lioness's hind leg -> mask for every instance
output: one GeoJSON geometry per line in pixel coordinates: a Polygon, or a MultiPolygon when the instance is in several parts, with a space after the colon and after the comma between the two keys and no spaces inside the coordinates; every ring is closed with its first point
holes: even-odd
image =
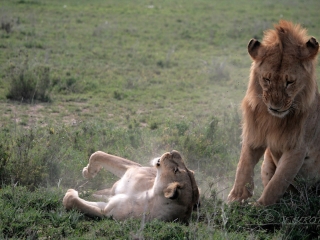
{"type": "Polygon", "coordinates": [[[116,156],[100,151],[96,151],[98,152],[93,153],[89,159],[89,164],[83,170],[83,175],[85,178],[89,178],[93,177],[99,172],[102,167],[109,171],[115,175],[121,178],[125,173],[129,167],[141,167],[141,165],[132,161],[116,156]]]}
{"type": "Polygon", "coordinates": [[[80,198],[77,191],[73,189],[69,189],[65,195],[63,199],[63,204],[64,206],[67,210],[76,209],[90,216],[95,217],[95,216],[99,217],[103,217],[104,215],[103,210],[108,204],[104,202],[90,202],[80,198]]]}
{"type": "Polygon", "coordinates": [[[271,154],[269,149],[268,149],[265,151],[264,158],[261,168],[261,176],[262,182],[264,187],[266,187],[269,182],[273,176],[275,172],[276,168],[276,165],[275,165],[271,154]]]}

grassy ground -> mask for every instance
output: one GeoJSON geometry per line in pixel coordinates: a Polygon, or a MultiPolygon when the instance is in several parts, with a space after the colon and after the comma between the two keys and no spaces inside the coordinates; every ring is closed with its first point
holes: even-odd
{"type": "MultiPolygon", "coordinates": [[[[289,204],[285,201],[274,208],[263,210],[248,206],[225,206],[221,201],[230,190],[239,153],[240,119],[239,104],[245,93],[249,74],[250,60],[245,47],[251,37],[261,39],[263,31],[282,19],[291,20],[308,28],[309,34],[318,38],[320,18],[318,12],[320,2],[315,0],[301,1],[207,1],[167,1],[155,2],[142,0],[130,1],[80,1],[70,0],[66,1],[14,0],[0,2],[1,27],[0,32],[0,126],[0,176],[3,187],[0,191],[0,201],[3,211],[0,221],[3,238],[36,238],[40,237],[63,238],[102,238],[106,236],[113,238],[189,238],[270,238],[315,236],[317,232],[317,214],[313,211],[317,198],[307,195],[312,202],[295,202],[295,206],[302,211],[287,211],[289,204]],[[204,203],[200,213],[195,215],[189,227],[182,226],[176,223],[166,224],[156,222],[145,225],[138,221],[116,222],[109,220],[91,220],[75,212],[66,212],[62,209],[61,200],[66,188],[72,187],[85,191],[103,187],[116,180],[107,173],[102,173],[93,181],[87,183],[81,177],[81,170],[92,152],[100,150],[125,157],[144,164],[154,157],[173,149],[180,151],[187,160],[188,166],[196,171],[197,180],[202,189],[204,203]],[[23,94],[12,87],[13,82],[18,83],[23,78],[25,82],[23,94]],[[33,84],[37,85],[37,92],[28,89],[33,84]],[[316,217],[312,221],[306,217],[316,217]]],[[[301,191],[300,200],[305,198],[303,194],[309,191],[301,191]]]]}

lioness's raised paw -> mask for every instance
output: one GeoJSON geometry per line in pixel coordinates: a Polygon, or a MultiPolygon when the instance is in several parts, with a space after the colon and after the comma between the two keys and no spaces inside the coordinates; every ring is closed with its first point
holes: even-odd
{"type": "Polygon", "coordinates": [[[100,166],[95,166],[88,164],[85,168],[84,166],[82,173],[83,177],[88,179],[90,178],[94,178],[98,172],[99,172],[102,167],[100,166]]]}

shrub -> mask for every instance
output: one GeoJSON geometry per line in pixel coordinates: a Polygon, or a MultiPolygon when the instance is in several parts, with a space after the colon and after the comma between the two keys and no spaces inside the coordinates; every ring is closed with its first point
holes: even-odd
{"type": "Polygon", "coordinates": [[[6,167],[8,162],[10,158],[10,153],[8,148],[5,144],[1,143],[0,146],[0,180],[1,182],[5,182],[5,181],[8,176],[6,172],[6,167]]]}
{"type": "Polygon", "coordinates": [[[14,22],[5,18],[4,17],[1,21],[1,29],[3,30],[8,34],[12,31],[13,23],[14,22]]]}
{"type": "Polygon", "coordinates": [[[29,187],[31,189],[41,185],[47,186],[48,182],[51,186],[53,182],[58,182],[59,170],[58,166],[59,160],[59,149],[57,144],[50,144],[54,137],[54,135],[41,133],[35,129],[29,129],[20,133],[16,133],[16,137],[11,136],[10,140],[1,145],[0,154],[1,154],[0,171],[2,172],[1,177],[1,181],[3,184],[16,183],[29,187]]]}
{"type": "Polygon", "coordinates": [[[230,77],[230,73],[227,65],[226,60],[217,59],[213,59],[211,64],[208,67],[208,71],[209,79],[212,81],[217,81],[228,80],[230,77]]]}
{"type": "Polygon", "coordinates": [[[122,100],[127,96],[125,94],[117,91],[114,91],[113,96],[116,100],[122,100]]]}
{"type": "Polygon", "coordinates": [[[50,91],[50,68],[45,65],[39,65],[31,67],[29,61],[27,54],[21,64],[11,64],[7,71],[7,78],[9,82],[9,91],[6,97],[9,99],[30,102],[34,100],[44,101],[47,102],[51,100],[49,95],[50,91]]]}

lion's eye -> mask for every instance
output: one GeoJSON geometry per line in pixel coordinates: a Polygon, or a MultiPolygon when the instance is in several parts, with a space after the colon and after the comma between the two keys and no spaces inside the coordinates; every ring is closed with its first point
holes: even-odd
{"type": "Polygon", "coordinates": [[[179,171],[178,167],[175,167],[174,170],[175,175],[177,172],[179,172],[179,171]]]}
{"type": "Polygon", "coordinates": [[[270,84],[270,79],[269,78],[265,78],[264,76],[263,80],[267,83],[270,84]]]}
{"type": "Polygon", "coordinates": [[[288,86],[293,84],[295,82],[293,81],[287,81],[286,83],[286,87],[288,87],[288,86]]]}

